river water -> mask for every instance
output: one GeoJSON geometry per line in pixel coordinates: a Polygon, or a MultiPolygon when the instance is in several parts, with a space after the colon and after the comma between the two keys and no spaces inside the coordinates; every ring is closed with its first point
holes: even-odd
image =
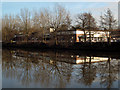
{"type": "Polygon", "coordinates": [[[2,52],[2,88],[118,88],[118,72],[119,74],[118,67],[118,61],[120,60],[120,56],[114,53],[106,52],[108,53],[99,52],[101,53],[95,52],[84,52],[66,51],[62,51],[43,50],[41,51],[31,50],[11,49],[3,49],[2,52]]]}

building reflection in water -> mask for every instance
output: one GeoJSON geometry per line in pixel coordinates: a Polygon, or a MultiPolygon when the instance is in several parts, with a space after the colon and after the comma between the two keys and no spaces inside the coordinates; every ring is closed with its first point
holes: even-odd
{"type": "MultiPolygon", "coordinates": [[[[9,78],[13,79],[21,84],[21,87],[52,87],[56,88],[75,87],[80,87],[84,88],[89,87],[94,87],[92,88],[99,87],[107,88],[114,87],[118,88],[117,80],[118,82],[118,61],[119,59],[108,57],[89,56],[87,55],[82,56],[80,55],[72,54],[68,52],[60,52],[44,51],[40,51],[32,52],[34,51],[16,50],[8,50],[4,49],[2,52],[2,67],[3,81],[6,82],[9,78]]],[[[7,87],[7,84],[3,83],[3,88],[7,87]]]]}
{"type": "Polygon", "coordinates": [[[75,62],[76,60],[76,64],[81,64],[85,62],[88,63],[89,62],[93,63],[98,62],[108,61],[108,57],[92,57],[88,56],[82,57],[80,55],[80,58],[77,54],[76,58],[75,62]]]}

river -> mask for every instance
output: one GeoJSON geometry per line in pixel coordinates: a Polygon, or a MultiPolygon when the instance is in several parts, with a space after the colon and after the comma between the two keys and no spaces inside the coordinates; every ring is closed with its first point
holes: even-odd
{"type": "Polygon", "coordinates": [[[32,50],[12,49],[3,49],[2,52],[2,88],[118,88],[118,72],[119,74],[118,65],[118,61],[120,61],[119,55],[113,54],[109,52],[110,53],[84,52],[61,51],[43,50],[32,50]]]}

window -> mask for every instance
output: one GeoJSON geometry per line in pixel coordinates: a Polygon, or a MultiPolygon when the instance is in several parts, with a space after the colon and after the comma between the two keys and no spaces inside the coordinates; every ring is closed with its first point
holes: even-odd
{"type": "Polygon", "coordinates": [[[76,34],[84,34],[84,32],[82,31],[76,31],[76,34]]]}

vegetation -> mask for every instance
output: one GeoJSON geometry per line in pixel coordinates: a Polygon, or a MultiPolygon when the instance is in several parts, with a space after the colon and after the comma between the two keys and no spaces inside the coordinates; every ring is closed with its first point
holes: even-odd
{"type": "MultiPolygon", "coordinates": [[[[86,41],[86,38],[85,29],[88,29],[89,31],[89,35],[90,37],[91,35],[91,31],[89,30],[93,29],[92,30],[96,28],[96,23],[95,19],[92,15],[91,13],[80,13],[82,14],[78,14],[76,19],[77,25],[78,23],[79,28],[82,28],[84,32],[84,41],[86,41]]],[[[90,38],[89,42],[90,41],[91,43],[91,37],[90,38]]]]}
{"type": "Polygon", "coordinates": [[[102,28],[106,30],[111,30],[115,28],[116,28],[117,22],[117,21],[114,17],[111,10],[109,9],[105,12],[104,17],[102,14],[100,17],[101,21],[100,22],[101,29],[102,28]]]}
{"type": "MultiPolygon", "coordinates": [[[[2,41],[5,42],[11,42],[11,41],[14,37],[17,34],[21,34],[25,35],[25,39],[23,39],[27,42],[29,39],[29,37],[33,37],[36,38],[42,42],[45,42],[44,37],[45,39],[45,34],[50,33],[49,28],[52,27],[56,30],[54,31],[63,30],[67,30],[73,27],[78,27],[84,30],[84,32],[87,28],[89,31],[89,36],[91,34],[90,30],[91,30],[99,28],[103,28],[109,30],[115,29],[117,24],[116,21],[117,21],[114,17],[110,9],[107,10],[104,15],[101,15],[100,18],[101,19],[99,23],[101,24],[98,27],[98,22],[96,22],[96,20],[92,14],[93,13],[83,12],[85,13],[80,13],[77,15],[76,16],[76,25],[72,25],[72,21],[73,21],[71,17],[70,12],[64,7],[60,5],[54,5],[56,6],[52,9],[54,10],[50,10],[46,8],[39,10],[41,11],[34,10],[33,12],[28,10],[27,8],[23,9],[21,9],[20,13],[16,15],[7,15],[3,16],[2,21],[2,41]],[[35,35],[32,34],[34,33],[35,35]]],[[[55,36],[56,44],[57,44],[56,32],[54,36],[55,36]]],[[[86,37],[85,33],[84,34],[85,41],[86,41],[86,37]]],[[[91,42],[91,37],[89,41],[91,42]]]]}

